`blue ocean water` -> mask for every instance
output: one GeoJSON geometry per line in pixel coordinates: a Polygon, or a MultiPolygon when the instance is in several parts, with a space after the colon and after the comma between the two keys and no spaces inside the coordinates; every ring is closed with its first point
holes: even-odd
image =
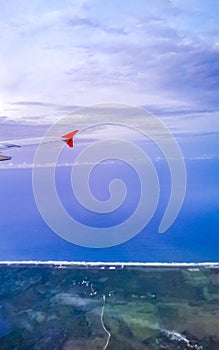
{"type": "MultiPolygon", "coordinates": [[[[32,191],[32,169],[0,169],[0,247],[0,260],[67,260],[71,261],[136,262],[219,262],[219,221],[218,210],[219,198],[218,181],[219,173],[218,160],[204,160],[186,160],[187,176],[187,190],[185,200],[181,210],[174,224],[163,234],[158,234],[158,227],[169,198],[170,186],[170,179],[165,176],[159,176],[161,191],[159,204],[154,216],[145,229],[129,241],[114,247],[98,249],[80,247],[63,240],[50,229],[43,220],[37,208],[32,191]]],[[[58,192],[67,210],[78,220],[86,224],[96,227],[103,227],[117,224],[128,217],[137,204],[139,192],[139,183],[133,172],[122,164],[117,165],[109,172],[105,172],[105,176],[98,177],[101,173],[101,169],[94,170],[91,179],[91,188],[100,200],[107,198],[107,184],[111,176],[126,174],[126,182],[128,190],[126,201],[127,205],[121,206],[119,213],[107,214],[91,214],[76,203],[71,190],[70,175],[70,167],[61,167],[57,169],[56,179],[58,192]]],[[[157,165],[157,173],[161,175],[167,171],[166,165],[161,160],[157,165]]]]}

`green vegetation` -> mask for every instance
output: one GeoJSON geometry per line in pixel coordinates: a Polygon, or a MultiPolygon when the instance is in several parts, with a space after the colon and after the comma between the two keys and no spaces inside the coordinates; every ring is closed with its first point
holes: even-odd
{"type": "Polygon", "coordinates": [[[219,269],[155,268],[118,268],[114,270],[94,268],[70,268],[60,269],[52,267],[1,267],[0,269],[1,284],[0,289],[1,306],[0,323],[0,349],[67,350],[87,349],[100,350],[104,348],[109,340],[106,350],[161,350],[183,350],[187,349],[206,350],[219,350],[219,269]]]}

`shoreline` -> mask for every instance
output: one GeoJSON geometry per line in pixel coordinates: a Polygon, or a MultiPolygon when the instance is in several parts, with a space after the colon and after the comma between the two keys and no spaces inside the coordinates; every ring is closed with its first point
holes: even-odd
{"type": "Polygon", "coordinates": [[[201,267],[208,268],[219,268],[219,262],[202,262],[198,263],[190,262],[191,263],[186,262],[182,263],[174,262],[170,263],[166,262],[163,263],[159,262],[96,262],[74,261],[61,261],[49,260],[45,261],[39,260],[29,260],[27,261],[23,260],[19,261],[18,259],[14,261],[0,261],[0,266],[50,266],[66,268],[69,267],[94,267],[114,269],[118,268],[131,267],[180,267],[197,268],[201,267]]]}

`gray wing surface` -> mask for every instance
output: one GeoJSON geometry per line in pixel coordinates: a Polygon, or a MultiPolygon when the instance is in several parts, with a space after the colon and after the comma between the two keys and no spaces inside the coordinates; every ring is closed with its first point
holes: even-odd
{"type": "Polygon", "coordinates": [[[38,144],[41,142],[56,142],[60,141],[59,139],[55,137],[51,137],[46,139],[41,137],[35,137],[37,138],[26,139],[7,141],[0,141],[0,161],[6,161],[11,159],[12,157],[9,155],[2,154],[2,151],[6,152],[5,151],[11,148],[19,148],[25,146],[37,145],[38,144]]]}
{"type": "Polygon", "coordinates": [[[0,161],[3,161],[10,160],[12,157],[8,155],[5,155],[1,154],[2,150],[8,149],[14,147],[21,147],[21,146],[9,143],[1,143],[0,146],[0,161]]]}

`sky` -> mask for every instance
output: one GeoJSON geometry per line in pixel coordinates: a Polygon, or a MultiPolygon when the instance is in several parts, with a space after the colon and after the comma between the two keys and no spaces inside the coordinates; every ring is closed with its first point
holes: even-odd
{"type": "Polygon", "coordinates": [[[1,0],[0,67],[0,115],[10,119],[17,120],[24,118],[38,117],[38,122],[50,120],[56,115],[71,111],[76,106],[85,106],[105,102],[117,102],[143,106],[151,110],[174,111],[197,113],[208,112],[215,120],[218,116],[219,102],[218,98],[219,78],[219,32],[218,23],[219,3],[215,0],[197,0],[189,1],[165,0],[133,1],[82,0],[46,1],[40,0],[28,1],[20,0],[16,2],[10,0],[6,2],[1,0]]]}
{"type": "MultiPolygon", "coordinates": [[[[133,1],[82,0],[46,1],[40,0],[28,1],[20,0],[16,1],[0,1],[1,8],[0,19],[1,27],[0,42],[0,123],[20,123],[40,125],[53,123],[64,115],[73,111],[79,106],[88,106],[99,103],[118,102],[142,107],[160,117],[175,135],[181,136],[182,143],[189,143],[192,136],[196,136],[197,147],[195,157],[217,157],[216,142],[219,130],[219,102],[218,98],[219,80],[219,28],[218,24],[219,2],[214,0],[208,1],[200,0],[188,1],[167,0],[133,1]]],[[[9,128],[8,135],[0,135],[0,139],[13,138],[9,128]]],[[[191,147],[185,146],[187,154],[191,147]]]]}

